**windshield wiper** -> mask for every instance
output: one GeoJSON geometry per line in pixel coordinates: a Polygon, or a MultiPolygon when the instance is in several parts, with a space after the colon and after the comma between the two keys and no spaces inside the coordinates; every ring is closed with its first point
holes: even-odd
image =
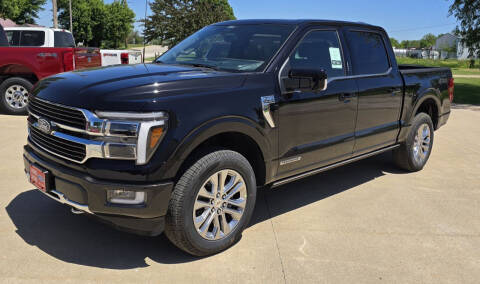
{"type": "Polygon", "coordinates": [[[216,65],[212,65],[201,63],[195,63],[181,62],[183,63],[178,63],[176,64],[186,65],[190,65],[195,67],[199,67],[206,68],[214,70],[219,70],[219,67],[215,66],[216,65]]]}

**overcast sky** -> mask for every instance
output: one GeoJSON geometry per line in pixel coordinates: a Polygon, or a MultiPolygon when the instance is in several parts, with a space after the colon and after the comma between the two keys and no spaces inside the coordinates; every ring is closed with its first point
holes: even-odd
{"type": "MultiPolygon", "coordinates": [[[[321,0],[229,0],[237,19],[266,18],[293,19],[301,18],[316,19],[328,19],[364,22],[384,27],[391,36],[400,40],[413,39],[420,39],[424,34],[429,33],[437,34],[450,32],[456,27],[456,19],[452,16],[448,17],[448,9],[453,0],[404,0],[400,1],[386,0],[333,0],[327,1],[321,0]]],[[[145,0],[127,0],[128,4],[135,11],[137,20],[144,18],[145,8],[145,0]]],[[[47,4],[44,11],[40,13],[39,25],[52,26],[51,0],[47,4]]],[[[140,23],[136,23],[135,28],[141,32],[142,28],[140,23]]],[[[105,0],[107,4],[114,0],[105,0]]]]}

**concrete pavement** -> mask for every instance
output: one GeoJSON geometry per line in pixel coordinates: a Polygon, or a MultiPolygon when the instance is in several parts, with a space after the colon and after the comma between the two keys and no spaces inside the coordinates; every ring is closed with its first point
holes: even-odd
{"type": "Polygon", "coordinates": [[[0,282],[114,282],[118,283],[145,282],[221,282],[300,283],[322,282],[337,283],[413,282],[440,283],[477,283],[480,278],[480,111],[462,108],[453,110],[448,124],[435,133],[434,149],[427,165],[423,171],[416,173],[401,172],[392,165],[389,154],[384,154],[271,190],[260,192],[253,220],[240,242],[225,252],[206,258],[194,258],[175,248],[163,237],[147,238],[116,231],[85,216],[72,215],[66,207],[56,203],[31,188],[23,173],[22,148],[26,138],[26,117],[0,116],[1,135],[0,166],[0,282]]]}

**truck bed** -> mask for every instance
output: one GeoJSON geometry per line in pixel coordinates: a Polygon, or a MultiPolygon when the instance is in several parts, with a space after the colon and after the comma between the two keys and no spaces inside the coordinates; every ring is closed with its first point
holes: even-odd
{"type": "Polygon", "coordinates": [[[402,74],[417,73],[439,72],[447,72],[451,73],[451,72],[450,68],[444,67],[432,67],[417,65],[400,65],[399,63],[398,67],[400,71],[402,74]]]}

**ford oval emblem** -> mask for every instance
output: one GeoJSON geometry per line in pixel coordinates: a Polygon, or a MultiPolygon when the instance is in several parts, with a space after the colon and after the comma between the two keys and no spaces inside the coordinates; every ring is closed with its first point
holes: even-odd
{"type": "Polygon", "coordinates": [[[37,128],[43,132],[47,134],[50,134],[52,129],[50,122],[42,118],[39,118],[37,122],[37,128]]]}

